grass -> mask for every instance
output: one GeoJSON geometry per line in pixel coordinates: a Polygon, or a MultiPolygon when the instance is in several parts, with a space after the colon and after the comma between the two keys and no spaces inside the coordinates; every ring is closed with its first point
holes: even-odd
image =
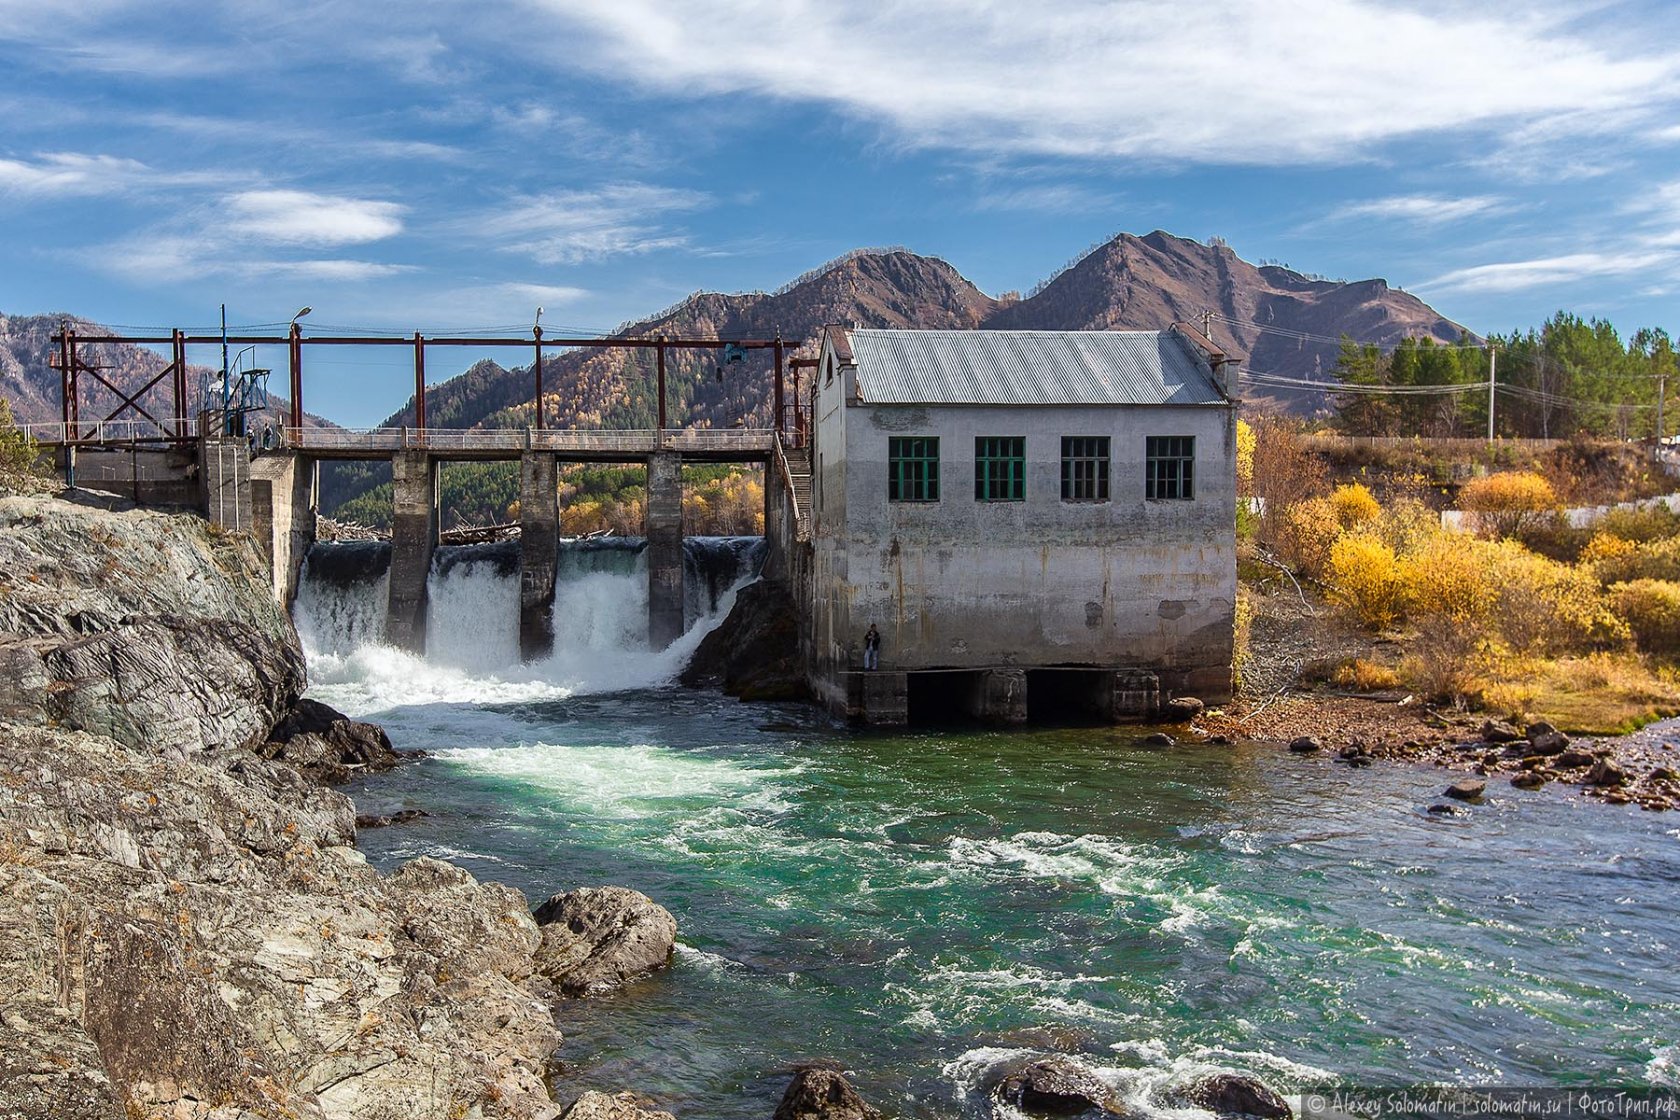
{"type": "Polygon", "coordinates": [[[1673,669],[1657,669],[1632,653],[1600,654],[1526,662],[1525,671],[1487,684],[1482,691],[1484,706],[1501,714],[1546,720],[1572,734],[1611,735],[1630,733],[1654,721],[1680,714],[1680,688],[1673,669]]]}

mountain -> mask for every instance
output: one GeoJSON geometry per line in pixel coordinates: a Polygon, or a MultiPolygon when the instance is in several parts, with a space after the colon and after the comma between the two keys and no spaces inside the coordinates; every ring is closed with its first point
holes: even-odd
{"type": "Polygon", "coordinates": [[[987,329],[1158,329],[1178,320],[1201,325],[1204,312],[1213,311],[1212,334],[1219,344],[1244,356],[1248,368],[1292,377],[1323,378],[1334,368],[1341,334],[1389,348],[1408,337],[1431,337],[1439,341],[1457,341],[1469,333],[1410,294],[1392,289],[1380,278],[1349,283],[1314,279],[1280,266],[1252,266],[1223,244],[1206,245],[1158,231],[1142,237],[1123,234],[1087,254],[1039,289],[1031,298],[999,309],[983,323],[987,329]]]}

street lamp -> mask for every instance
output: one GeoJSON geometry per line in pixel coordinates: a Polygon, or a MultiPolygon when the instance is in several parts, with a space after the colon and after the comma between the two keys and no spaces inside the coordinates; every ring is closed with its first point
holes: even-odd
{"type": "Polygon", "coordinates": [[[297,320],[309,315],[312,311],[312,307],[306,306],[295,313],[291,320],[291,325],[296,325],[297,320]]]}

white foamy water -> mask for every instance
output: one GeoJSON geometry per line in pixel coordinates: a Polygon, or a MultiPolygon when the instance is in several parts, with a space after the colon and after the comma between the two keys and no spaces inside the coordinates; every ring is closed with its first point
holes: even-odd
{"type": "Polygon", "coordinates": [[[452,705],[497,705],[652,687],[670,682],[688,661],[701,640],[727,616],[739,588],[754,578],[749,566],[678,639],[662,651],[647,648],[648,581],[645,558],[632,548],[597,550],[571,557],[563,551],[551,617],[555,640],[550,656],[522,663],[519,652],[519,587],[517,571],[488,550],[479,557],[461,550],[435,566],[428,583],[427,654],[420,656],[383,643],[389,572],[370,577],[371,564],[361,555],[319,551],[319,572],[306,565],[293,616],[308,660],[312,695],[354,716],[382,715],[424,725],[437,720],[413,709],[452,705]],[[353,559],[352,570],[325,574],[353,559]]]}

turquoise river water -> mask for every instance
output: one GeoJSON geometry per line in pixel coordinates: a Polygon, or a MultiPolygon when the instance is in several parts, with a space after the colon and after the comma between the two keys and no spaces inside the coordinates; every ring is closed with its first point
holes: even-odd
{"type": "MultiPolygon", "coordinates": [[[[638,651],[624,618],[599,600],[615,577],[635,613],[636,571],[589,575],[590,594],[556,607],[576,637],[548,664],[489,670],[474,640],[439,643],[424,660],[358,641],[306,590],[298,612],[320,698],[384,724],[398,746],[430,756],[350,789],[362,812],[422,807],[428,818],[361,835],[362,848],[381,867],[429,854],[522,889],[533,901],[581,884],[633,885],[673,911],[682,931],[673,968],[604,998],[562,1004],[562,1097],[590,1087],[639,1089],[685,1120],[769,1115],[796,1059],[839,1059],[863,1093],[893,1115],[942,1117],[988,1114],[977,1088],[992,1068],[1032,1050],[1082,1051],[1135,1106],[1157,1115],[1202,1115],[1173,1105],[1172,1088],[1214,1068],[1252,1072],[1286,1091],[1330,1084],[1680,1084],[1680,970],[1675,967],[1680,818],[1590,803],[1565,791],[1496,789],[1487,803],[1444,818],[1425,813],[1447,782],[1441,772],[1397,766],[1355,770],[1261,746],[1145,748],[1124,728],[879,735],[846,730],[800,706],[748,705],[663,684],[707,623],[665,655],[638,651]]],[[[445,633],[474,634],[506,603],[501,581],[467,567],[442,597],[445,633]]]]}

